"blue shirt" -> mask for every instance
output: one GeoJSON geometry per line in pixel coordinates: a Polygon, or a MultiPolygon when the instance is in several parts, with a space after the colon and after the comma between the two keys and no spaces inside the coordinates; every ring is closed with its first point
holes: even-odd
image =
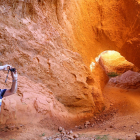
{"type": "Polygon", "coordinates": [[[4,94],[6,91],[6,89],[0,89],[0,107],[2,103],[2,99],[4,95],[4,94]]]}

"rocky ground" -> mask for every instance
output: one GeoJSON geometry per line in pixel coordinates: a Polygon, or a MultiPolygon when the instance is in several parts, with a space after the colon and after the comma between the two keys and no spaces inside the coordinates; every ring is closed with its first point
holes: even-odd
{"type": "Polygon", "coordinates": [[[139,135],[140,131],[140,101],[139,103],[140,97],[140,88],[138,89],[123,89],[116,87],[112,87],[108,85],[105,88],[103,93],[105,100],[106,107],[102,114],[98,114],[98,113],[92,118],[86,121],[84,120],[67,125],[68,126],[62,127],[60,123],[59,126],[54,124],[52,121],[50,124],[49,120],[45,120],[41,122],[37,125],[31,123],[25,126],[21,124],[18,126],[1,126],[0,133],[0,138],[3,140],[15,139],[16,140],[66,140],[70,139],[81,140],[89,140],[100,139],[104,140],[113,139],[113,140],[120,139],[125,139],[132,140],[136,139],[136,136],[139,135]],[[48,129],[50,126],[50,130],[48,129]]]}

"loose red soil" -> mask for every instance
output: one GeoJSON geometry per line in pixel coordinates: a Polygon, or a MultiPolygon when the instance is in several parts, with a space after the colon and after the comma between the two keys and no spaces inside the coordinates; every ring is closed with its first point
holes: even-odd
{"type": "MultiPolygon", "coordinates": [[[[73,124],[65,126],[66,131],[67,130],[72,130],[75,132],[73,133],[78,133],[80,137],[80,139],[87,139],[87,140],[94,137],[98,135],[102,136],[105,135],[110,139],[131,139],[129,140],[135,139],[135,135],[140,132],[140,88],[131,90],[133,89],[128,90],[115,87],[110,87],[112,86],[107,85],[104,90],[103,94],[105,102],[106,107],[104,111],[101,113],[97,113],[94,117],[89,120],[91,124],[86,128],[84,126],[84,121],[78,122],[73,122],[73,124]],[[78,125],[75,128],[74,125],[78,125]]],[[[51,119],[50,120],[46,120],[42,121],[39,125],[30,124],[22,127],[17,130],[11,130],[5,129],[4,131],[0,132],[0,138],[4,140],[14,139],[17,140],[29,140],[27,139],[34,140],[38,140],[43,139],[43,137],[44,133],[46,137],[58,134],[57,128],[58,126],[54,124],[54,121],[50,121],[51,119]]]]}

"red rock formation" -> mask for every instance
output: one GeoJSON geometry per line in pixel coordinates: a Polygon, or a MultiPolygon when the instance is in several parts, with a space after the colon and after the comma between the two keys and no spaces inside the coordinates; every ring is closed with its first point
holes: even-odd
{"type": "Polygon", "coordinates": [[[130,69],[129,71],[128,71],[121,75],[110,79],[109,82],[110,85],[119,87],[123,88],[132,89],[139,88],[140,86],[140,73],[131,71],[130,69]]]}
{"type": "MultiPolygon", "coordinates": [[[[0,59],[2,64],[9,63],[15,67],[16,67],[19,73],[19,84],[18,95],[4,99],[3,108],[3,115],[10,118],[12,114],[22,116],[22,120],[27,119],[23,112],[28,112],[28,117],[35,113],[44,115],[48,112],[53,111],[59,112],[61,107],[66,113],[77,114],[92,115],[96,110],[99,111],[103,109],[103,105],[102,90],[108,78],[102,70],[101,67],[96,64],[95,71],[92,67],[92,73],[89,68],[92,61],[94,63],[94,58],[98,56],[101,52],[110,49],[118,50],[119,52],[124,53],[123,46],[129,39],[133,37],[132,30],[138,28],[134,21],[139,24],[138,12],[139,10],[139,2],[129,0],[126,2],[125,0],[113,1],[95,1],[97,0],[87,1],[83,0],[77,1],[68,1],[62,0],[50,1],[46,0],[36,1],[35,0],[29,1],[19,1],[15,0],[11,1],[7,0],[4,1],[0,1],[0,36],[1,44],[0,48],[1,52],[0,59]],[[8,103],[12,101],[12,106],[10,109],[8,103]],[[17,106],[19,114],[15,114],[17,106]],[[60,106],[59,108],[55,108],[56,104],[60,106]],[[53,104],[49,103],[48,98],[50,99],[50,102],[54,102],[53,104]],[[50,91],[52,94],[50,97],[50,91]]],[[[125,56],[133,60],[138,60],[140,56],[135,53],[135,45],[132,53],[136,55],[130,57],[127,53],[125,56]]],[[[8,119],[3,119],[2,123],[8,122],[8,119]]],[[[18,116],[13,118],[19,119],[17,122],[21,121],[18,116]]],[[[40,116],[38,121],[46,116],[40,116]]],[[[0,82],[3,86],[4,79],[0,82]]],[[[135,61],[135,64],[139,65],[138,61],[135,61]]],[[[131,49],[127,50],[130,52],[131,49]]]]}
{"type": "MultiPolygon", "coordinates": [[[[35,1],[32,3],[19,2],[11,3],[7,3],[3,2],[4,7],[1,11],[1,22],[0,26],[1,38],[1,64],[9,63],[17,69],[19,74],[18,86],[18,90],[17,94],[3,99],[2,116],[1,123],[19,123],[21,122],[26,123],[30,122],[35,114],[39,117],[34,121],[37,122],[51,114],[53,116],[57,116],[59,119],[59,116],[76,118],[78,114],[78,116],[90,116],[94,114],[94,112],[103,110],[104,106],[102,94],[102,90],[108,80],[108,79],[101,67],[97,65],[97,69],[101,72],[99,76],[98,72],[95,67],[91,73],[89,66],[87,67],[82,60],[82,57],[77,53],[72,51],[65,48],[62,38],[60,34],[62,29],[58,30],[54,27],[43,13],[42,4],[35,1]],[[17,11],[21,11],[21,15],[17,15],[17,11]],[[26,8],[24,11],[23,7],[26,8]],[[102,78],[102,82],[100,82],[102,78]]],[[[4,76],[1,81],[1,85],[3,85],[4,80],[4,76]]],[[[47,5],[47,0],[42,3],[47,5]]],[[[11,86],[7,86],[3,86],[3,88],[7,88],[11,86]]],[[[53,22],[55,23],[55,19],[53,22]]]]}
{"type": "MultiPolygon", "coordinates": [[[[92,60],[96,57],[102,52],[106,50],[115,50],[119,52],[129,61],[133,63],[140,68],[139,60],[140,58],[139,52],[140,50],[138,39],[139,41],[139,31],[140,33],[139,25],[140,21],[139,18],[139,14],[140,4],[138,0],[128,0],[127,2],[124,0],[106,1],[96,0],[88,1],[83,0],[79,1],[64,1],[64,6],[62,14],[64,21],[61,27],[65,30],[65,34],[68,38],[67,43],[68,44],[72,43],[73,50],[78,52],[83,56],[85,64],[90,64],[92,60]],[[131,44],[127,43],[131,41],[131,44]]],[[[71,47],[69,44],[69,48],[71,47]]]]}

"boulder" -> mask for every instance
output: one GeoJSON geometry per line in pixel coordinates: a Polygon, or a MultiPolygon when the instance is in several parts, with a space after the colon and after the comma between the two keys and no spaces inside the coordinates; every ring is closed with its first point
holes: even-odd
{"type": "Polygon", "coordinates": [[[140,73],[131,71],[132,70],[130,70],[126,72],[121,75],[110,79],[109,82],[110,85],[119,87],[124,88],[131,89],[135,89],[140,87],[140,73]]]}

